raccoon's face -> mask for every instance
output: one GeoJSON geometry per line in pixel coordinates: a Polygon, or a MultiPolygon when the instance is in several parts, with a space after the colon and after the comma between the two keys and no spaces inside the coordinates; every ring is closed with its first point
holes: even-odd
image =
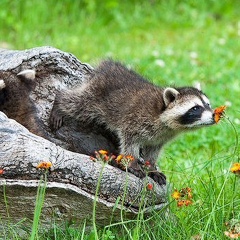
{"type": "Polygon", "coordinates": [[[163,97],[166,108],[164,112],[161,115],[161,121],[170,128],[174,130],[185,130],[190,129],[199,128],[203,126],[211,125],[215,123],[214,118],[214,111],[211,109],[210,102],[206,96],[206,95],[202,93],[199,89],[191,87],[187,87],[183,88],[176,88],[178,89],[171,88],[167,88],[164,90],[163,97]]]}

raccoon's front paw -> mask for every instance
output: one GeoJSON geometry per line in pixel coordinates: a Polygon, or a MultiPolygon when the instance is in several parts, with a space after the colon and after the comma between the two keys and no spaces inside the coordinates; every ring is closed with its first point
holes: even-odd
{"type": "Polygon", "coordinates": [[[152,171],[148,173],[149,178],[150,177],[156,182],[160,185],[166,185],[166,176],[162,173],[156,170],[154,171],[152,171]]]}
{"type": "Polygon", "coordinates": [[[140,178],[144,178],[146,175],[145,171],[144,171],[140,165],[137,160],[135,160],[131,162],[128,168],[128,171],[136,176],[140,178]]]}
{"type": "Polygon", "coordinates": [[[50,127],[54,130],[58,130],[63,124],[63,116],[53,109],[50,116],[50,127]]]}

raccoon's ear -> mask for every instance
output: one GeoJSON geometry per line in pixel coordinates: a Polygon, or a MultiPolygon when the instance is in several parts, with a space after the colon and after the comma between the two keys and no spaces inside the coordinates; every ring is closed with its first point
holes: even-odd
{"type": "Polygon", "coordinates": [[[22,79],[34,80],[36,76],[36,71],[31,69],[28,69],[24,70],[18,73],[17,76],[18,76],[22,79]]]}
{"type": "Polygon", "coordinates": [[[201,86],[200,82],[196,82],[194,85],[194,87],[200,91],[201,91],[201,86]]]}
{"type": "Polygon", "coordinates": [[[6,86],[4,80],[1,79],[0,82],[0,90],[4,89],[6,86]]]}
{"type": "Polygon", "coordinates": [[[166,106],[167,106],[176,99],[179,94],[180,94],[176,89],[172,88],[169,87],[169,88],[164,89],[163,95],[163,99],[166,106]]]}

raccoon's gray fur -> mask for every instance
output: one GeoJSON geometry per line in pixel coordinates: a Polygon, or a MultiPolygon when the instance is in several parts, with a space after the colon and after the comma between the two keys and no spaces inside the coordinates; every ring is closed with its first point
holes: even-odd
{"type": "Polygon", "coordinates": [[[183,131],[197,128],[214,123],[214,116],[213,111],[210,106],[208,98],[199,89],[191,87],[174,88],[170,87],[162,88],[155,86],[133,71],[128,69],[119,63],[108,60],[102,62],[93,72],[89,79],[82,85],[74,89],[58,92],[56,96],[50,119],[50,123],[54,129],[58,129],[63,123],[64,117],[69,117],[74,119],[82,125],[96,124],[105,128],[117,136],[119,143],[119,153],[132,155],[136,160],[132,162],[129,170],[138,176],[142,177],[145,175],[139,163],[142,159],[150,161],[153,168],[151,168],[150,175],[153,179],[161,184],[165,183],[165,177],[162,173],[156,172],[155,163],[162,146],[174,137],[183,131]]]}

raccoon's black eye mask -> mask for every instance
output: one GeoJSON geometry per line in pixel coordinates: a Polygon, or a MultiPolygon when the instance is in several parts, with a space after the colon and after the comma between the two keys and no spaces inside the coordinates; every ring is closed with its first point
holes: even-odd
{"type": "Polygon", "coordinates": [[[200,119],[202,114],[204,110],[203,106],[197,105],[193,107],[189,110],[182,116],[181,116],[179,120],[181,124],[191,124],[197,120],[199,120],[200,119]]]}

